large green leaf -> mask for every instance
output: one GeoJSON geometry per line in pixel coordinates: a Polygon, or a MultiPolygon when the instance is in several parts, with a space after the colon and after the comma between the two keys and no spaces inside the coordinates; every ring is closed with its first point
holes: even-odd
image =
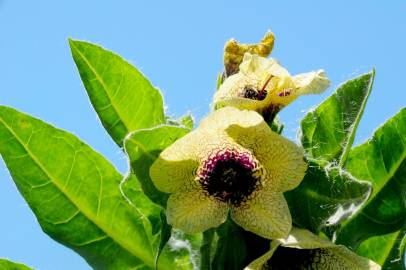
{"type": "Polygon", "coordinates": [[[30,268],[22,264],[9,261],[9,260],[4,259],[0,259],[0,270],[32,270],[32,268],[30,268]]]}
{"type": "Polygon", "coordinates": [[[159,91],[133,66],[117,55],[96,45],[83,41],[69,40],[73,58],[77,67],[92,104],[96,111],[103,125],[116,143],[121,146],[124,138],[129,132],[142,128],[152,127],[165,122],[162,97],[159,91]]]}
{"type": "Polygon", "coordinates": [[[238,226],[229,218],[228,221],[219,226],[216,231],[218,235],[218,239],[216,251],[213,259],[211,269],[214,270],[228,270],[243,269],[248,263],[247,257],[248,255],[248,248],[244,239],[243,230],[238,226]]]}
{"type": "Polygon", "coordinates": [[[383,266],[383,269],[398,270],[404,270],[406,266],[405,263],[406,230],[406,225],[404,228],[396,232],[385,235],[372,237],[365,241],[358,247],[357,252],[360,255],[371,259],[383,266]]]}
{"type": "Polygon", "coordinates": [[[399,230],[406,222],[406,108],[403,108],[399,113],[389,120],[375,132],[372,138],[363,144],[352,149],[349,155],[346,167],[355,177],[368,180],[372,183],[373,187],[372,193],[367,203],[356,213],[347,222],[343,223],[337,234],[337,242],[348,245],[355,249],[362,241],[372,236],[386,234],[399,230]]]}
{"type": "Polygon", "coordinates": [[[316,233],[325,227],[334,225],[344,220],[358,207],[365,201],[370,193],[370,183],[363,181],[359,181],[353,177],[347,172],[337,167],[322,167],[315,162],[310,162],[309,167],[303,180],[299,186],[295,189],[285,193],[294,222],[297,226],[305,228],[316,233]]]}
{"type": "Polygon", "coordinates": [[[129,174],[126,178],[120,185],[121,192],[128,202],[142,212],[149,220],[152,226],[152,233],[157,234],[160,230],[161,232],[159,243],[155,252],[155,258],[156,260],[160,259],[160,254],[161,252],[165,253],[165,256],[170,256],[175,259],[179,269],[187,269],[192,268],[196,264],[194,256],[195,251],[200,244],[201,240],[199,235],[188,235],[181,233],[175,233],[175,235],[171,235],[171,227],[166,223],[166,219],[162,215],[162,208],[154,204],[152,205],[151,201],[145,199],[145,195],[142,190],[140,182],[134,174],[129,174]],[[170,246],[165,244],[169,241],[175,243],[170,246]],[[167,238],[172,236],[172,239],[167,238]]]}
{"type": "MultiPolygon", "coordinates": [[[[148,218],[140,211],[126,202],[120,192],[119,185],[122,177],[108,161],[70,133],[55,128],[39,120],[10,108],[0,106],[0,152],[19,190],[24,197],[35,214],[43,230],[55,240],[73,249],[87,260],[95,269],[149,269],[153,267],[158,235],[153,235],[151,225],[148,218]]],[[[163,253],[160,260],[160,269],[176,269],[173,260],[163,253]]]]}
{"type": "MultiPolygon", "coordinates": [[[[216,248],[214,254],[211,254],[212,258],[210,258],[212,270],[228,270],[243,269],[252,261],[258,258],[269,250],[270,240],[261,237],[240,227],[229,217],[226,222],[219,226],[216,230],[217,240],[210,239],[216,244],[216,248]]],[[[206,255],[205,262],[207,264],[209,260],[208,256],[210,250],[206,250],[210,246],[206,246],[203,255],[206,255]]]]}
{"type": "Polygon", "coordinates": [[[335,93],[327,99],[315,109],[309,112],[304,118],[301,123],[301,130],[302,134],[301,139],[304,148],[311,158],[327,160],[328,161],[338,161],[342,167],[346,160],[349,151],[352,145],[357,127],[360,120],[368,98],[371,91],[375,72],[373,71],[348,81],[339,86],[335,93]]]}
{"type": "Polygon", "coordinates": [[[200,257],[201,261],[200,270],[211,270],[211,259],[213,255],[213,245],[215,241],[215,229],[211,228],[203,232],[203,237],[202,242],[200,248],[200,257]]]}
{"type": "Polygon", "coordinates": [[[154,128],[139,130],[131,133],[126,139],[124,143],[124,148],[130,160],[131,169],[135,174],[137,178],[141,183],[144,192],[152,201],[164,207],[168,198],[168,194],[158,191],[150,179],[149,171],[150,167],[164,149],[183,136],[190,132],[190,129],[178,126],[163,125],[154,128]]]}
{"type": "Polygon", "coordinates": [[[157,270],[159,258],[164,248],[170,239],[172,231],[172,226],[170,226],[167,222],[166,215],[164,210],[161,210],[160,216],[161,222],[160,235],[160,239],[159,243],[158,248],[155,259],[155,270],[157,270]]]}

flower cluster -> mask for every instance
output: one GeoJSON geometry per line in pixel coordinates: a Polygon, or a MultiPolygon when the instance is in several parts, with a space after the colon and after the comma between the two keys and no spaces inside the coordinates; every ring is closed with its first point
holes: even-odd
{"type": "Polygon", "coordinates": [[[243,60],[239,68],[239,72],[227,78],[215,94],[214,97],[214,107],[218,108],[226,106],[232,106],[241,109],[254,110],[263,115],[266,120],[271,119],[284,107],[301,95],[322,93],[329,85],[329,81],[325,75],[324,71],[320,70],[291,76],[287,70],[279,65],[277,61],[273,59],[269,59],[256,55],[245,53],[243,60]]]}
{"type": "Polygon", "coordinates": [[[225,49],[225,70],[224,80],[214,96],[214,110],[201,123],[199,127],[183,137],[164,150],[150,168],[150,176],[156,188],[165,193],[170,193],[166,210],[167,220],[169,224],[188,233],[200,232],[217,227],[226,221],[228,217],[244,229],[264,238],[273,240],[270,251],[249,265],[247,269],[378,269],[377,265],[356,255],[344,247],[338,246],[321,239],[307,231],[292,228],[292,220],[288,206],[282,193],[297,187],[302,180],[307,168],[303,151],[299,146],[273,131],[269,125],[277,112],[301,95],[322,93],[330,84],[322,69],[293,76],[275,60],[265,58],[272,50],[274,38],[270,31],[259,44],[241,45],[232,40],[227,43],[225,49]],[[281,257],[289,261],[289,257],[296,257],[292,262],[280,262],[281,257]]]}

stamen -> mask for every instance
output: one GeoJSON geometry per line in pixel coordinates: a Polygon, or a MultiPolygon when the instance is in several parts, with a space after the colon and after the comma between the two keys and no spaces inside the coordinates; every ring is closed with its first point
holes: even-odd
{"type": "Polygon", "coordinates": [[[266,94],[266,88],[269,83],[274,76],[271,74],[265,82],[262,88],[258,93],[259,96],[263,96],[263,94],[265,98],[266,94]]]}

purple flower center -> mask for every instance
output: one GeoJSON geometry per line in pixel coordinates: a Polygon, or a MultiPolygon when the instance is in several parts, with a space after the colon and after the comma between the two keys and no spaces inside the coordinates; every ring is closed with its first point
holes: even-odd
{"type": "Polygon", "coordinates": [[[210,156],[203,164],[198,174],[200,183],[205,191],[210,195],[221,201],[229,203],[235,206],[238,206],[247,199],[260,183],[257,172],[258,165],[253,159],[250,153],[227,149],[227,150],[220,151],[210,156]]]}
{"type": "Polygon", "coordinates": [[[267,94],[267,91],[265,90],[259,91],[254,88],[255,87],[249,86],[245,86],[242,92],[242,96],[245,98],[251,99],[254,100],[264,100],[267,94]]]}

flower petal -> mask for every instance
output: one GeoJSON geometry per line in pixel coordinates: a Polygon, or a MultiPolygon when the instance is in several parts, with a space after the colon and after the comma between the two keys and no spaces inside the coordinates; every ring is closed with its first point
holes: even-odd
{"type": "Polygon", "coordinates": [[[349,250],[349,249],[343,246],[338,246],[328,249],[324,249],[329,251],[330,257],[325,257],[326,263],[324,264],[333,267],[330,269],[342,270],[340,269],[347,270],[345,269],[351,270],[355,269],[360,270],[380,270],[381,266],[370,260],[364,257],[362,257],[349,250]]]}
{"type": "Polygon", "coordinates": [[[324,91],[329,87],[330,83],[329,79],[326,76],[323,70],[320,70],[316,71],[299,74],[293,77],[293,80],[297,88],[296,93],[297,95],[312,94],[318,94],[323,92],[324,91]]]}
{"type": "Polygon", "coordinates": [[[335,247],[336,245],[326,240],[321,238],[316,235],[305,229],[300,229],[295,227],[294,226],[286,239],[278,239],[278,243],[279,242],[285,247],[297,248],[302,249],[309,249],[322,248],[335,247]]]}
{"type": "Polygon", "coordinates": [[[242,148],[237,143],[231,139],[225,130],[231,125],[254,126],[259,123],[263,122],[263,118],[254,111],[243,111],[230,107],[226,107],[212,113],[201,122],[199,128],[189,133],[164,150],[150,168],[150,175],[154,184],[160,191],[172,193],[177,191],[185,186],[189,186],[195,183],[196,176],[196,172],[201,163],[211,155],[219,150],[226,148],[242,148]]]}
{"type": "Polygon", "coordinates": [[[199,145],[206,140],[206,136],[199,131],[195,130],[186,135],[161,152],[158,158],[152,165],[150,169],[150,173],[151,179],[156,187],[161,191],[169,193],[173,193],[186,185],[191,185],[196,177],[196,171],[199,165],[199,160],[195,153],[199,151],[199,145]]]}
{"type": "Polygon", "coordinates": [[[253,117],[244,116],[234,112],[234,116],[241,116],[239,125],[231,125],[226,129],[227,133],[234,141],[239,143],[243,147],[251,150],[253,154],[265,168],[266,174],[263,184],[266,189],[282,192],[293,189],[299,185],[304,176],[307,166],[303,159],[304,157],[303,150],[294,143],[272,131],[268,125],[263,121],[259,122],[255,121],[253,117]]]}
{"type": "Polygon", "coordinates": [[[235,125],[241,126],[242,128],[255,127],[262,124],[266,125],[261,115],[254,111],[246,110],[240,110],[236,108],[232,107],[224,107],[223,109],[217,110],[213,112],[201,122],[200,127],[209,133],[213,133],[217,134],[220,133],[224,134],[228,136],[228,128],[235,125]]]}
{"type": "Polygon", "coordinates": [[[240,66],[240,71],[246,75],[255,75],[263,79],[268,77],[271,75],[279,77],[290,76],[289,72],[284,68],[274,59],[269,59],[259,56],[255,54],[245,53],[244,56],[243,61],[240,66]]]}
{"type": "Polygon", "coordinates": [[[241,73],[237,73],[227,78],[216,92],[213,98],[214,105],[216,109],[225,106],[231,106],[242,109],[256,109],[257,105],[260,101],[244,98],[239,95],[240,91],[247,85],[255,85],[259,83],[256,80],[250,77],[246,76],[241,73]]]}
{"type": "Polygon", "coordinates": [[[287,269],[294,267],[298,269],[302,269],[302,267],[306,269],[355,270],[381,270],[380,266],[372,261],[358,255],[343,246],[336,245],[315,235],[309,231],[302,229],[293,228],[288,238],[284,240],[279,239],[271,243],[270,251],[257,259],[248,265],[245,270],[273,269],[273,267],[287,269]]]}
{"type": "Polygon", "coordinates": [[[182,230],[186,233],[195,233],[204,231],[210,228],[216,227],[226,221],[228,210],[228,205],[210,197],[197,188],[193,188],[188,190],[182,190],[172,194],[168,199],[166,213],[168,223],[174,227],[182,230]]]}
{"type": "Polygon", "coordinates": [[[324,269],[351,270],[355,269],[360,270],[378,270],[382,268],[374,262],[366,258],[359,256],[344,246],[340,245],[336,245],[329,241],[321,238],[309,231],[305,229],[293,228],[287,239],[279,239],[278,242],[284,247],[302,249],[320,249],[322,258],[323,258],[324,266],[320,266],[316,269],[324,269]]]}
{"type": "Polygon", "coordinates": [[[242,204],[238,207],[233,207],[231,210],[231,218],[239,225],[246,230],[250,231],[262,237],[269,239],[285,238],[291,229],[292,222],[288,206],[282,194],[283,193],[276,193],[264,192],[264,190],[259,190],[253,197],[253,198],[242,204]]]}

